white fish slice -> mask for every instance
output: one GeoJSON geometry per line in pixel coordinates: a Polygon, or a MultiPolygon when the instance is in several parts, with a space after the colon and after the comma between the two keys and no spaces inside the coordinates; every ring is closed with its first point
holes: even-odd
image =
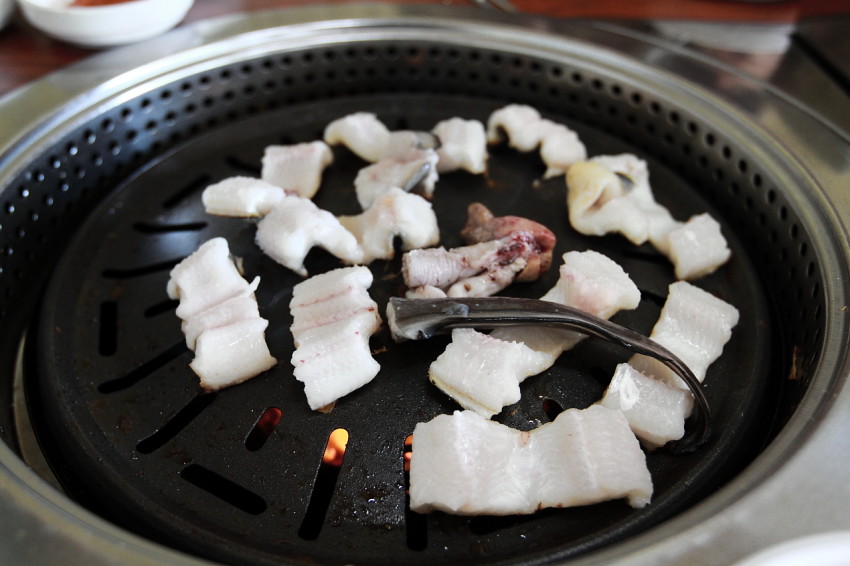
{"type": "Polygon", "coordinates": [[[719,223],[706,213],[691,217],[688,221],[665,234],[665,244],[664,249],[660,249],[673,263],[677,280],[693,280],[713,272],[720,266],[726,263],[731,256],[731,252],[721,232],[719,223]]]}
{"type": "Polygon", "coordinates": [[[603,397],[599,402],[602,406],[622,411],[635,435],[648,447],[653,448],[663,446],[668,442],[681,439],[685,432],[685,419],[691,414],[693,407],[693,397],[688,390],[672,386],[664,382],[648,377],[627,363],[619,363],[603,397]]]}
{"type": "Polygon", "coordinates": [[[420,423],[414,429],[410,476],[410,502],[412,510],[423,513],[436,510],[465,515],[500,515],[532,513],[542,508],[577,506],[608,500],[625,498],[632,507],[642,507],[650,501],[653,489],[645,457],[621,412],[595,406],[584,410],[570,409],[551,422],[531,431],[518,431],[488,420],[470,411],[438,416],[428,423],[420,423]]]}
{"type": "Polygon", "coordinates": [[[223,180],[207,187],[202,194],[202,200],[207,214],[232,217],[257,217],[264,216],[285,197],[286,193],[282,188],[257,178],[241,176],[235,176],[223,180]]]}
{"type": "Polygon", "coordinates": [[[198,336],[207,330],[224,326],[235,322],[260,317],[258,306],[254,293],[259,283],[259,278],[255,278],[251,285],[244,291],[238,295],[234,296],[195,314],[183,322],[182,329],[186,337],[187,346],[194,351],[198,336]]]}
{"type": "Polygon", "coordinates": [[[484,124],[477,120],[468,120],[456,117],[438,122],[431,131],[440,139],[440,147],[436,150],[439,157],[437,167],[438,173],[446,173],[459,170],[464,170],[472,174],[482,174],[486,171],[487,153],[487,136],[484,124]]]}
{"type": "Polygon", "coordinates": [[[376,199],[368,209],[359,215],[338,217],[338,222],[354,236],[362,252],[359,262],[367,264],[376,259],[390,259],[395,255],[394,242],[397,237],[401,240],[403,250],[423,248],[435,245],[439,242],[440,234],[436,216],[430,202],[418,195],[410,193],[398,188],[393,188],[376,199]]]}
{"type": "Polygon", "coordinates": [[[363,252],[356,239],[339,221],[333,214],[317,207],[311,200],[299,196],[288,195],[257,224],[256,242],[262,251],[279,263],[303,276],[308,275],[303,262],[311,249],[316,246],[321,247],[347,263],[359,263],[363,257],[363,252]]]}
{"type": "Polygon", "coordinates": [[[374,113],[362,112],[356,112],[334,120],[327,125],[324,131],[323,138],[326,143],[332,146],[341,144],[366,161],[373,162],[379,161],[385,153],[390,137],[390,131],[377,117],[374,113]]]}
{"type": "Polygon", "coordinates": [[[568,216],[571,225],[580,233],[599,236],[610,233],[620,233],[636,245],[649,241],[656,249],[668,257],[673,263],[677,280],[693,280],[712,272],[727,261],[731,254],[719,224],[707,213],[696,215],[684,223],[676,220],[665,207],[655,202],[649,182],[649,174],[646,162],[630,154],[599,156],[570,166],[566,176],[568,216]]]}
{"type": "Polygon", "coordinates": [[[381,196],[387,193],[394,188],[398,188],[408,191],[418,188],[428,199],[432,196],[438,177],[437,169],[438,155],[434,149],[415,149],[384,158],[360,170],[354,180],[355,192],[359,203],[364,209],[368,209],[381,196]]]}
{"type": "Polygon", "coordinates": [[[454,329],[452,333],[452,340],[445,350],[429,367],[429,378],[434,384],[462,406],[488,418],[501,411],[503,407],[518,402],[521,396],[519,382],[546,369],[551,363],[549,357],[520,343],[499,340],[472,329],[454,329]]]}
{"type": "MultiPolygon", "coordinates": [[[[731,337],[732,330],[739,320],[739,312],[734,306],[688,282],[678,281],[669,286],[667,300],[651,333],[651,338],[683,360],[699,381],[703,381],[709,366],[721,355],[723,348],[731,337]]],[[[653,359],[640,355],[634,355],[628,363],[639,371],[681,389],[686,386],[679,377],[667,367],[653,359]]]]}
{"type": "Polygon", "coordinates": [[[225,326],[207,329],[198,336],[196,343],[196,355],[190,366],[200,378],[200,384],[208,392],[241,383],[273,367],[278,361],[270,354],[264,334],[268,321],[257,316],[244,319],[225,326]]]}
{"type": "Polygon", "coordinates": [[[167,284],[167,293],[170,298],[180,300],[176,313],[178,317],[184,320],[225,300],[243,293],[249,289],[249,283],[242,277],[230,255],[228,243],[224,238],[217,237],[207,241],[173,268],[167,284]]]}
{"type": "Polygon", "coordinates": [[[312,198],[320,188],[324,171],[333,161],[333,154],[328,144],[323,141],[314,141],[289,145],[272,145],[266,147],[262,158],[261,179],[271,184],[282,188],[289,193],[294,193],[305,198],[312,198]]]}
{"type": "Polygon", "coordinates": [[[271,355],[265,340],[264,332],[268,322],[260,316],[254,292],[259,284],[259,278],[255,278],[250,284],[240,275],[230,254],[227,241],[222,238],[215,238],[206,242],[173,269],[167,287],[169,295],[180,300],[176,313],[183,321],[182,325],[188,347],[196,354],[190,366],[199,377],[201,385],[207,392],[240,383],[273,367],[278,361],[271,355]]]}
{"type": "Polygon", "coordinates": [[[336,269],[307,279],[294,287],[290,308],[293,316],[292,333],[296,348],[291,357],[295,378],[304,383],[308,404],[314,411],[323,408],[371,381],[378,373],[381,365],[371,356],[369,337],[380,328],[381,322],[377,305],[367,293],[373,276],[367,267],[360,266],[336,269]]]}
{"type": "Polygon", "coordinates": [[[553,123],[548,121],[544,122],[538,110],[532,106],[520,104],[509,104],[494,111],[490,114],[487,124],[487,136],[488,142],[494,144],[499,143],[506,138],[510,147],[522,152],[529,152],[535,150],[539,145],[543,136],[551,127],[553,123]]]}
{"type": "Polygon", "coordinates": [[[586,148],[575,131],[561,124],[554,124],[552,128],[545,132],[542,136],[540,144],[540,156],[547,168],[544,174],[544,180],[563,174],[574,164],[587,159],[587,152],[586,148]]]}
{"type": "MultiPolygon", "coordinates": [[[[501,411],[503,407],[519,400],[519,383],[529,376],[538,374],[550,367],[563,352],[577,344],[585,335],[569,330],[516,326],[493,329],[486,342],[483,338],[473,341],[467,333],[456,335],[465,341],[454,345],[455,331],[452,342],[429,369],[429,379],[464,408],[475,410],[487,418],[501,411]],[[500,359],[499,380],[493,380],[493,370],[487,360],[500,359]],[[481,359],[481,363],[469,363],[470,359],[481,359]]],[[[544,296],[543,300],[564,304],[600,317],[609,317],[619,310],[635,308],[640,300],[640,292],[620,266],[605,256],[593,251],[583,252],[569,252],[564,255],[559,280],[553,289],[544,296]]]]}

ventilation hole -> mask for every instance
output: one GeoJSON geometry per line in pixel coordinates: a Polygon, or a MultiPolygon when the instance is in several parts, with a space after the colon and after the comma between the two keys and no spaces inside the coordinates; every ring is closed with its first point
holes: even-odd
{"type": "Polygon", "coordinates": [[[201,175],[194,179],[168,198],[162,203],[162,207],[167,210],[173,208],[186,199],[205,188],[210,183],[211,179],[209,175],[201,175]]]}
{"type": "Polygon", "coordinates": [[[410,463],[412,456],[412,451],[413,435],[409,435],[404,439],[403,450],[403,457],[404,479],[406,488],[405,507],[405,517],[406,543],[408,548],[415,551],[423,551],[427,546],[427,521],[426,516],[420,513],[413,512],[410,508],[409,487],[409,479],[410,463]]]}
{"type": "Polygon", "coordinates": [[[180,477],[199,488],[244,512],[253,515],[259,515],[266,511],[267,505],[263,498],[247,489],[211,470],[198,464],[191,464],[180,472],[180,477]]]}
{"type": "Polygon", "coordinates": [[[180,433],[209,407],[214,400],[215,393],[200,394],[195,397],[164,424],[152,434],[138,442],[136,446],[136,451],[142,454],[149,454],[161,448],[180,433]]]}
{"type": "Polygon", "coordinates": [[[560,403],[554,400],[549,398],[545,398],[542,403],[542,409],[545,414],[550,421],[554,421],[564,410],[560,403]]]}
{"type": "Polygon", "coordinates": [[[100,307],[99,332],[98,348],[101,356],[111,356],[115,354],[117,350],[118,313],[117,302],[113,301],[103,301],[100,307]]]}
{"type": "Polygon", "coordinates": [[[179,357],[189,350],[184,340],[162,352],[125,375],[102,383],[98,388],[99,393],[109,394],[118,392],[126,389],[149,376],[179,357]]]}
{"type": "Polygon", "coordinates": [[[103,278],[112,279],[125,280],[165,271],[170,271],[173,267],[179,263],[180,259],[176,259],[155,264],[125,269],[108,268],[102,271],[103,278]]]}
{"type": "Polygon", "coordinates": [[[256,451],[262,448],[282,418],[282,411],[276,407],[268,407],[261,415],[246,438],[245,442],[246,448],[250,451],[256,451]]]}
{"type": "Polygon", "coordinates": [[[133,225],[135,231],[145,234],[158,234],[180,232],[195,232],[200,231],[207,227],[207,222],[200,221],[198,222],[175,224],[157,224],[145,222],[138,222],[133,225]]]}
{"type": "Polygon", "coordinates": [[[348,432],[344,429],[335,429],[330,435],[324,451],[305,515],[298,532],[299,537],[305,540],[313,540],[317,539],[322,529],[327,511],[329,508],[338,478],[341,465],[343,461],[348,440],[348,432]]]}
{"type": "Polygon", "coordinates": [[[152,318],[168,312],[171,312],[175,310],[179,304],[179,300],[166,300],[155,304],[145,309],[143,315],[147,318],[152,318]]]}

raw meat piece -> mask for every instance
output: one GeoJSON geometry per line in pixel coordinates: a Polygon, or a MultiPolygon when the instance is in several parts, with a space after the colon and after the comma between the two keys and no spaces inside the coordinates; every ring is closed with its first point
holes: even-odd
{"type": "Polygon", "coordinates": [[[544,174],[544,178],[551,178],[563,174],[574,164],[583,160],[587,159],[587,151],[585,146],[574,131],[563,125],[556,124],[542,135],[540,146],[540,156],[547,168],[544,174]]]}
{"type": "MultiPolygon", "coordinates": [[[[453,331],[453,341],[429,368],[429,379],[464,408],[471,409],[488,418],[501,411],[504,406],[519,400],[519,383],[529,376],[538,374],[550,367],[563,352],[575,346],[586,335],[570,330],[529,326],[496,328],[487,336],[475,330],[464,331],[462,344],[454,344],[454,337],[458,330],[453,331]],[[504,356],[512,358],[510,364],[504,362],[498,382],[494,381],[487,364],[470,363],[470,359],[477,360],[482,354],[488,359],[504,356]],[[496,404],[499,399],[504,400],[502,405],[496,404]]],[[[609,318],[619,310],[636,308],[640,298],[640,292],[618,264],[597,251],[565,253],[558,283],[541,299],[574,307],[603,318],[609,318]]]]}
{"type": "Polygon", "coordinates": [[[202,194],[202,200],[206,213],[213,215],[236,217],[257,217],[264,216],[286,196],[285,191],[280,187],[256,178],[240,176],[235,176],[223,180],[207,187],[202,194]]]}
{"type": "Polygon", "coordinates": [[[384,124],[379,120],[375,114],[366,112],[357,112],[337,119],[328,124],[324,131],[324,141],[331,146],[341,144],[363,159],[370,162],[376,162],[384,156],[390,137],[390,132],[384,124]]]}
{"type": "Polygon", "coordinates": [[[547,132],[554,124],[548,121],[544,122],[539,112],[531,106],[519,104],[509,104],[492,112],[488,119],[487,126],[487,138],[489,143],[498,143],[507,138],[509,146],[522,152],[529,152],[535,150],[539,145],[543,134],[547,132]]]}
{"type": "Polygon", "coordinates": [[[727,262],[731,254],[726,241],[721,233],[719,223],[708,214],[704,213],[693,217],[686,222],[673,229],[666,234],[663,248],[659,248],[673,263],[677,279],[684,280],[693,280],[713,272],[721,265],[727,262]]]}
{"type": "Polygon", "coordinates": [[[408,191],[418,187],[426,197],[431,197],[438,179],[437,168],[438,155],[434,149],[414,149],[406,152],[383,158],[359,171],[354,182],[355,190],[359,204],[365,209],[369,208],[379,197],[389,192],[393,188],[399,188],[408,191]]]}
{"type": "Polygon", "coordinates": [[[434,248],[406,252],[402,259],[402,273],[412,296],[418,294],[417,287],[426,286],[442,290],[450,297],[480,297],[492,295],[511,284],[528,265],[530,259],[536,259],[541,250],[530,232],[516,231],[500,239],[452,249],[434,248]]]}
{"type": "Polygon", "coordinates": [[[651,448],[662,446],[670,441],[681,439],[684,435],[684,421],[691,414],[693,407],[693,397],[690,392],[649,377],[640,372],[627,363],[618,364],[607,390],[599,404],[612,409],[618,409],[623,412],[636,436],[647,446],[651,448]]]}
{"type": "Polygon", "coordinates": [[[649,241],[654,247],[669,258],[674,265],[677,279],[694,279],[710,273],[729,259],[730,252],[717,222],[706,213],[695,216],[685,223],[675,220],[665,207],[655,202],[649,182],[649,173],[645,162],[630,154],[599,156],[572,165],[566,174],[568,215],[571,225],[580,233],[599,236],[613,232],[619,232],[636,245],[649,241]]]}
{"type": "Polygon", "coordinates": [[[307,279],[294,287],[290,307],[293,318],[291,329],[296,348],[291,357],[295,378],[304,383],[307,400],[311,409],[317,410],[327,406],[369,382],[376,376],[381,366],[371,356],[368,338],[380,328],[381,322],[376,303],[369,297],[368,290],[372,282],[372,275],[368,268],[361,266],[336,269],[307,279]]]}
{"type": "MultiPolygon", "coordinates": [[[[700,382],[704,379],[707,369],[720,355],[725,345],[731,337],[732,329],[739,321],[739,312],[734,306],[687,282],[679,281],[669,285],[668,297],[650,336],[654,340],[682,359],[700,382]]],[[[643,373],[683,389],[687,386],[674,372],[655,359],[642,355],[634,355],[628,363],[643,373]]]]}
{"type": "Polygon", "coordinates": [[[487,157],[487,137],[484,125],[478,120],[467,120],[457,117],[438,122],[431,131],[439,138],[441,143],[437,151],[439,158],[437,169],[439,173],[446,173],[458,170],[464,170],[473,174],[481,174],[485,172],[487,157]]]}
{"type": "Polygon", "coordinates": [[[269,321],[257,316],[238,321],[227,325],[206,330],[198,336],[196,344],[196,356],[189,365],[200,377],[201,386],[208,391],[216,390],[243,382],[273,367],[278,361],[271,356],[266,343],[264,333],[269,321]]]}
{"type": "Polygon", "coordinates": [[[396,237],[400,238],[403,250],[408,250],[436,245],[439,241],[439,230],[435,214],[430,203],[419,195],[409,193],[397,188],[393,188],[381,196],[364,212],[355,216],[338,216],[339,223],[354,235],[362,251],[361,263],[367,264],[376,259],[390,259],[395,255],[394,242],[396,237]]]}
{"type": "Polygon", "coordinates": [[[225,300],[243,293],[249,289],[249,284],[240,274],[231,258],[227,241],[219,237],[207,241],[173,268],[167,286],[168,298],[181,300],[176,311],[178,317],[184,320],[225,300]]]}
{"type": "MultiPolygon", "coordinates": [[[[684,420],[692,413],[693,397],[684,382],[664,364],[653,358],[634,354],[627,364],[620,364],[600,403],[605,406],[622,410],[636,435],[647,447],[654,448],[684,437],[684,420]]],[[[738,311],[733,306],[686,282],[680,281],[670,285],[668,297],[650,337],[683,360],[700,382],[704,379],[708,366],[719,357],[738,320],[738,311]]]]}
{"type": "Polygon", "coordinates": [[[359,263],[363,257],[363,252],[354,236],[331,213],[318,208],[311,200],[301,197],[288,195],[257,224],[256,242],[262,250],[274,260],[303,276],[307,276],[304,260],[311,249],[315,246],[321,247],[340,259],[348,263],[359,263]]]}
{"type": "Polygon", "coordinates": [[[537,374],[552,365],[549,357],[533,350],[523,344],[499,340],[472,329],[454,329],[452,333],[452,341],[443,353],[430,365],[429,374],[433,382],[462,406],[488,418],[501,411],[502,407],[518,402],[521,396],[519,383],[528,376],[537,374]],[[439,380],[444,374],[457,377],[449,382],[439,380]]]}
{"type": "Polygon", "coordinates": [[[322,141],[315,141],[289,145],[273,145],[266,147],[262,161],[261,176],[262,180],[285,189],[287,193],[294,193],[305,198],[312,198],[321,186],[322,176],[325,168],[333,162],[333,154],[328,144],[322,141]]]}
{"type": "Polygon", "coordinates": [[[227,242],[222,238],[213,238],[173,268],[167,286],[169,296],[180,301],[175,313],[183,320],[182,326],[188,347],[197,353],[190,366],[199,377],[202,388],[210,391],[240,383],[274,366],[278,362],[270,353],[263,334],[268,322],[260,316],[254,292],[259,284],[259,277],[249,284],[239,273],[229,253],[227,242]]]}
{"type": "Polygon", "coordinates": [[[485,419],[471,411],[459,411],[451,415],[441,415],[414,428],[410,470],[410,504],[412,510],[423,513],[437,510],[460,515],[503,515],[532,513],[542,508],[578,506],[625,497],[633,508],[645,506],[652,497],[652,484],[645,457],[621,412],[594,405],[586,410],[570,409],[560,414],[554,421],[531,431],[519,431],[485,419]]]}
{"type": "Polygon", "coordinates": [[[541,224],[526,218],[515,216],[506,216],[496,217],[485,205],[476,202],[468,205],[467,216],[467,221],[461,232],[461,236],[468,244],[472,244],[496,240],[509,236],[515,232],[526,232],[531,233],[539,249],[539,253],[527,258],[527,265],[517,277],[517,281],[534,281],[551,267],[552,255],[557,240],[553,232],[541,224]]]}

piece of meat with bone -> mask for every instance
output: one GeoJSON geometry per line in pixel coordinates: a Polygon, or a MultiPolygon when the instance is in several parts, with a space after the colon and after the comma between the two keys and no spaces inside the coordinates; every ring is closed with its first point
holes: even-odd
{"type": "Polygon", "coordinates": [[[399,188],[393,188],[374,201],[368,209],[359,215],[338,217],[340,224],[354,235],[362,251],[359,263],[368,264],[377,259],[391,259],[395,254],[394,242],[397,238],[401,240],[402,249],[408,250],[437,245],[440,236],[437,219],[430,202],[418,195],[409,193],[399,188]]]}
{"type": "Polygon", "coordinates": [[[333,154],[328,144],[322,141],[313,141],[289,145],[271,145],[266,147],[262,158],[261,179],[271,184],[282,187],[288,193],[293,193],[305,198],[312,198],[320,188],[324,171],[333,161],[333,154]]]}
{"type": "Polygon", "coordinates": [[[535,260],[541,251],[531,232],[516,231],[502,238],[447,250],[443,247],[407,251],[402,258],[402,274],[409,291],[407,296],[422,296],[420,287],[428,287],[432,296],[438,290],[450,297],[480,297],[493,295],[511,284],[527,266],[530,259],[535,260]]]}
{"type": "Polygon", "coordinates": [[[673,263],[677,279],[692,280],[712,272],[728,260],[731,254],[717,222],[706,213],[694,216],[685,223],[676,220],[665,207],[655,201],[649,181],[649,174],[646,162],[630,154],[598,156],[571,166],[566,175],[568,216],[571,225],[582,234],[599,236],[615,232],[620,233],[636,245],[649,242],[673,263]]]}
{"type": "MultiPolygon", "coordinates": [[[[520,383],[527,377],[541,373],[553,365],[559,356],[576,345],[585,335],[571,330],[533,326],[495,328],[489,335],[471,329],[453,330],[452,340],[443,353],[429,366],[429,379],[440,389],[462,406],[489,418],[520,399],[520,383]],[[492,362],[503,357],[510,358],[496,368],[492,362]]],[[[592,251],[581,252],[569,252],[564,255],[558,282],[541,299],[573,307],[602,318],[609,318],[620,310],[637,308],[641,293],[620,266],[602,254],[592,251]]]]}
{"type": "Polygon", "coordinates": [[[515,281],[523,282],[537,280],[551,265],[551,258],[556,239],[553,233],[544,226],[528,219],[514,216],[495,217],[484,204],[474,203],[468,207],[467,223],[461,232],[462,238],[471,245],[449,249],[435,248],[409,251],[403,256],[402,271],[408,290],[407,297],[435,297],[440,295],[452,297],[481,297],[495,294],[515,281]]]}
{"type": "Polygon", "coordinates": [[[460,234],[466,243],[471,244],[501,239],[515,232],[526,232],[532,234],[540,250],[535,256],[528,258],[526,266],[517,277],[517,282],[532,281],[537,279],[551,267],[553,251],[556,244],[556,238],[553,232],[541,224],[529,219],[512,215],[496,217],[485,205],[476,202],[469,205],[467,211],[467,221],[460,234]]]}
{"type": "Polygon", "coordinates": [[[410,469],[410,506],[413,511],[424,513],[439,511],[461,515],[498,515],[529,514],[545,508],[558,508],[585,505],[609,500],[624,499],[633,507],[643,507],[651,500],[653,487],[645,456],[621,412],[593,405],[585,410],[570,409],[562,413],[553,421],[530,431],[520,431],[483,418],[471,411],[458,411],[451,415],[439,415],[429,422],[417,424],[414,429],[410,469]]]}
{"type": "Polygon", "coordinates": [[[373,278],[368,268],[361,266],[339,268],[310,278],[294,286],[290,307],[293,318],[291,330],[296,348],[291,357],[295,378],[304,383],[307,400],[311,409],[318,410],[328,407],[342,397],[370,382],[378,373],[380,366],[372,356],[369,346],[369,337],[380,328],[381,322],[377,305],[368,294],[373,278]]]}
{"type": "Polygon", "coordinates": [[[257,178],[242,176],[234,176],[222,180],[207,187],[202,194],[202,200],[207,214],[232,217],[260,217],[269,213],[286,195],[285,191],[280,187],[257,178]]]}
{"type": "Polygon", "coordinates": [[[472,174],[482,174],[486,171],[487,153],[487,136],[484,125],[479,120],[468,120],[456,117],[438,122],[431,131],[440,139],[440,145],[437,151],[439,158],[437,169],[439,173],[446,173],[460,170],[464,170],[472,174]]]}
{"type": "Polygon", "coordinates": [[[227,241],[222,238],[214,238],[206,242],[172,269],[167,286],[167,295],[180,301],[176,313],[183,321],[182,326],[188,346],[196,354],[190,366],[199,377],[201,387],[207,391],[216,390],[245,381],[273,367],[278,361],[270,354],[264,335],[268,322],[260,316],[254,292],[259,284],[259,277],[249,284],[239,273],[230,255],[227,241]]]}
{"type": "Polygon", "coordinates": [[[363,252],[355,236],[348,231],[333,214],[319,208],[309,199],[288,194],[284,199],[259,221],[257,226],[256,241],[262,251],[279,263],[303,276],[307,276],[304,260],[313,247],[321,247],[345,262],[352,264],[362,262],[363,252]]]}
{"type": "Polygon", "coordinates": [[[430,199],[432,195],[438,178],[437,168],[438,156],[436,150],[412,148],[408,151],[385,157],[376,162],[360,170],[354,180],[355,191],[358,201],[362,208],[367,209],[381,196],[389,192],[393,188],[399,188],[405,191],[417,190],[430,199]]]}
{"type": "MultiPolygon", "coordinates": [[[[625,364],[619,364],[600,403],[605,406],[622,410],[636,435],[647,447],[654,448],[679,439],[684,435],[684,421],[692,413],[693,397],[684,382],[665,365],[651,357],[636,354],[625,364]]],[[[655,341],[665,347],[685,362],[699,381],[703,381],[708,368],[721,354],[739,317],[737,309],[724,301],[686,282],[680,281],[670,285],[668,297],[650,336],[655,341]]]]}

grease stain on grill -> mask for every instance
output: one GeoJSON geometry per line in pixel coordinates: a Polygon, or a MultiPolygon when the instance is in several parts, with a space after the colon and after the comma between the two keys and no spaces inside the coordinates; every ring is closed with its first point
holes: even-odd
{"type": "Polygon", "coordinates": [[[199,488],[244,512],[253,515],[263,514],[267,508],[267,504],[263,498],[251,491],[214,471],[199,464],[189,464],[180,473],[180,477],[199,488]]]}
{"type": "Polygon", "coordinates": [[[205,409],[211,405],[215,398],[215,393],[208,393],[204,394],[200,394],[195,397],[163,425],[152,434],[138,442],[135,449],[142,454],[149,454],[157,450],[174,438],[202,413],[205,409]]]}
{"type": "Polygon", "coordinates": [[[114,393],[125,390],[151,375],[189,350],[184,341],[181,341],[155,356],[137,368],[122,376],[114,379],[103,382],[98,388],[98,392],[106,394],[114,393]]]}
{"type": "Polygon", "coordinates": [[[261,415],[246,438],[245,443],[246,448],[250,451],[256,451],[262,448],[268,439],[273,433],[276,427],[282,419],[282,411],[276,407],[268,407],[261,415]]]}
{"type": "Polygon", "coordinates": [[[349,438],[348,432],[344,429],[335,429],[329,436],[322,459],[314,484],[307,510],[298,531],[299,537],[305,540],[316,540],[321,532],[336,487],[340,469],[342,465],[349,438]]]}

